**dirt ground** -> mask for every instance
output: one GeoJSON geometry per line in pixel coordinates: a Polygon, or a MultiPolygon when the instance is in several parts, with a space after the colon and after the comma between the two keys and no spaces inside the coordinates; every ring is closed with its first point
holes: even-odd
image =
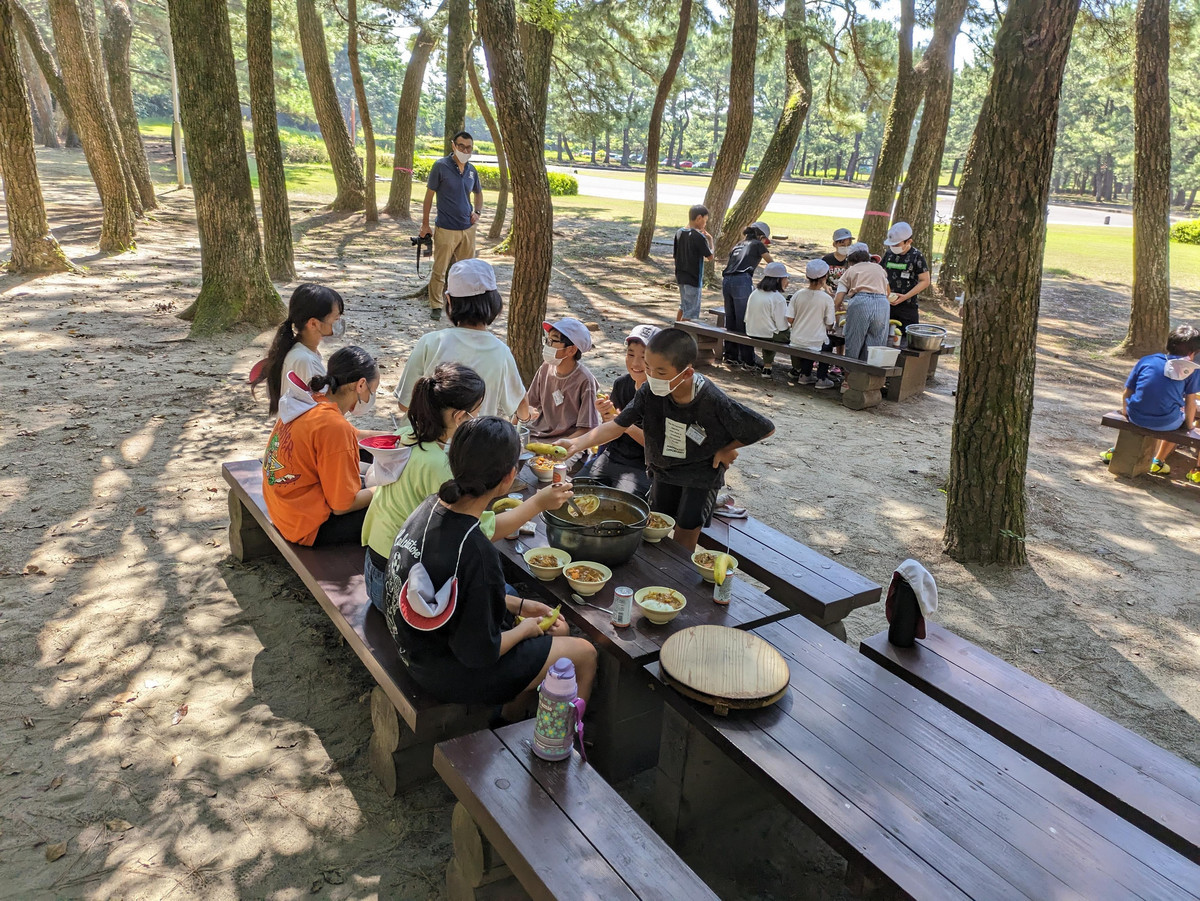
{"type": "MultiPolygon", "coordinates": [[[[0,276],[0,358],[7,387],[0,408],[0,875],[4,896],[28,898],[440,898],[449,845],[450,793],[434,780],[396,799],[385,798],[366,767],[369,678],[292,572],[276,561],[239,565],[228,556],[222,461],[259,454],[271,426],[264,399],[252,400],[244,375],[266,350],[270,334],[241,334],[197,344],[174,314],[196,295],[201,274],[190,192],[161,189],[162,209],[140,226],[137,251],[109,258],[97,254],[98,203],[81,166],[45,184],[52,225],[86,273],[34,279],[0,276]]],[[[1112,441],[1098,419],[1117,405],[1127,362],[1110,356],[1128,311],[1125,286],[1050,280],[1043,300],[1029,486],[1028,568],[1015,571],[959,566],[940,552],[956,368],[946,360],[933,389],[919,400],[851,413],[829,394],[709,368],[721,387],[775,419],[777,436],[743,453],[729,482],[754,515],[881,583],[909,555],[927,563],[941,587],[941,623],[1193,762],[1200,763],[1199,488],[1151,477],[1125,483],[1109,476],[1096,454],[1112,441]]],[[[360,215],[332,215],[294,203],[299,278],[334,285],[347,297],[347,340],[378,354],[390,390],[415,339],[429,327],[421,301],[401,299],[418,284],[405,222],[365,227],[360,215]]],[[[632,322],[668,320],[677,303],[665,244],[648,266],[631,261],[632,226],[560,218],[550,310],[599,324],[591,368],[606,385],[622,370],[621,339],[632,322]]],[[[726,897],[791,897],[775,869],[755,877],[743,867],[703,871],[726,897]]],[[[808,871],[814,896],[839,896],[836,867],[820,859],[808,871]]],[[[885,626],[878,604],[846,621],[853,642],[885,626]]],[[[1173,298],[1174,319],[1200,319],[1199,287],[1173,298]]],[[[812,249],[782,243],[774,249],[786,262],[801,262],[812,249]]],[[[504,290],[512,261],[497,258],[504,290]]]]}

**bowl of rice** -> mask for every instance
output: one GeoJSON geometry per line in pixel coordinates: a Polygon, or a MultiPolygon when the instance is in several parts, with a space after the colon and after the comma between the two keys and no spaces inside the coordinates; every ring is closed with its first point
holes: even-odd
{"type": "Polygon", "coordinates": [[[664,624],[674,619],[686,605],[686,599],[679,591],[663,586],[652,586],[638,590],[634,596],[634,601],[641,609],[645,617],[651,622],[657,624],[664,624]]]}
{"type": "Polygon", "coordinates": [[[562,573],[563,567],[571,563],[571,556],[565,551],[549,547],[538,547],[526,551],[523,555],[524,560],[535,577],[543,581],[552,581],[562,573]]]}
{"type": "Polygon", "coordinates": [[[649,517],[647,526],[643,529],[643,537],[646,542],[656,543],[669,534],[675,525],[675,520],[664,513],[652,512],[649,517]]]}

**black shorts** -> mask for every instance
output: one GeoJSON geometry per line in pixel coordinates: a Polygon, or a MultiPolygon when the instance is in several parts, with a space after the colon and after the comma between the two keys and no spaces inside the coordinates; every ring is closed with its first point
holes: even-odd
{"type": "Polygon", "coordinates": [[[491,665],[479,668],[467,667],[454,657],[410,658],[408,668],[415,681],[443,703],[479,704],[491,706],[505,704],[520,695],[540,673],[549,658],[553,639],[549,634],[521,641],[491,665]]]}
{"type": "Polygon", "coordinates": [[[679,529],[688,530],[701,528],[710,524],[716,506],[719,484],[708,487],[685,487],[665,483],[659,479],[654,479],[651,489],[649,501],[651,510],[673,516],[679,529]]]}

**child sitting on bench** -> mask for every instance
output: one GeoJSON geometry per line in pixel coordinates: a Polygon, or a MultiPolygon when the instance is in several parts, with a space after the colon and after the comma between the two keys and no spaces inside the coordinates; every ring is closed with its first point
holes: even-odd
{"type": "Polygon", "coordinates": [[[500,555],[486,535],[492,502],[506,495],[517,475],[521,445],[515,426],[497,417],[481,417],[460,425],[448,450],[451,478],[413,512],[397,535],[389,558],[385,590],[385,617],[403,660],[415,681],[443,703],[506,705],[537,689],[553,662],[565,656],[574,662],[580,698],[588,698],[598,665],[596,650],[586,639],[569,637],[566,621],[559,618],[544,635],[538,620],[550,612],[545,604],[507,594],[500,555]]]}
{"type": "Polygon", "coordinates": [[[288,390],[287,374],[294,371],[306,386],[316,376],[326,375],[326,365],[317,348],[324,337],[340,338],[345,333],[344,302],[340,294],[332,288],[310,283],[297,285],[289,301],[288,317],[279,327],[266,357],[252,376],[251,383],[252,388],[266,381],[269,399],[269,414],[277,414],[281,393],[288,390]]]}

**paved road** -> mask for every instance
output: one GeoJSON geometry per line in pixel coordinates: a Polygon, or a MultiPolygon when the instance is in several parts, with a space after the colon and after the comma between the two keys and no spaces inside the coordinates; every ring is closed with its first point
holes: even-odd
{"type": "MultiPolygon", "coordinates": [[[[844,218],[852,228],[861,220],[865,208],[866,196],[865,191],[862,197],[832,197],[776,193],[768,205],[767,212],[791,213],[844,218]]],[[[643,195],[642,181],[592,175],[585,170],[563,170],[576,172],[580,195],[627,200],[641,200],[643,195]]],[[[1084,207],[1051,205],[1049,224],[1104,226],[1106,217],[1110,218],[1110,226],[1132,227],[1132,214],[1084,207]]],[[[659,203],[689,206],[703,201],[707,180],[698,178],[695,185],[659,184],[658,189],[659,203]]],[[[948,221],[953,211],[954,200],[952,196],[939,195],[937,207],[938,216],[948,221]]]]}

